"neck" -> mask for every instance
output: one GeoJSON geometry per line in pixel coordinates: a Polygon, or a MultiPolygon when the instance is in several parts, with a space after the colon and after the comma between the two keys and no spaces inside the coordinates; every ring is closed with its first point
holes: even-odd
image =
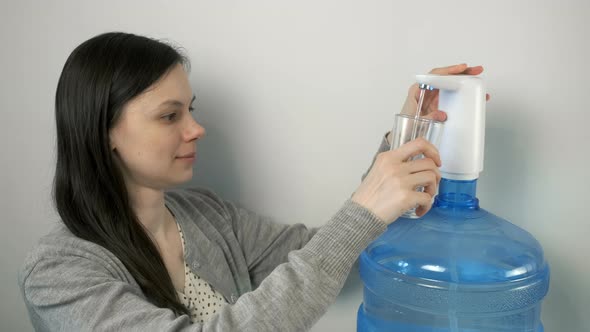
{"type": "Polygon", "coordinates": [[[442,178],[439,187],[439,192],[435,199],[434,206],[441,208],[450,208],[479,209],[479,201],[476,197],[476,191],[477,179],[473,180],[453,180],[442,178]]]}
{"type": "Polygon", "coordinates": [[[174,226],[172,222],[174,219],[172,215],[165,205],[164,191],[145,187],[135,186],[128,186],[130,201],[132,208],[140,222],[155,239],[164,238],[166,233],[174,226]]]}

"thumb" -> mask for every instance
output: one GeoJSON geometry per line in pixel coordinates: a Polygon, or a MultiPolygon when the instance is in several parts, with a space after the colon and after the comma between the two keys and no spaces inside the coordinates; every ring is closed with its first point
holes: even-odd
{"type": "Polygon", "coordinates": [[[426,118],[430,118],[433,120],[437,121],[442,122],[446,121],[447,117],[447,113],[441,110],[437,110],[429,114],[426,118]]]}

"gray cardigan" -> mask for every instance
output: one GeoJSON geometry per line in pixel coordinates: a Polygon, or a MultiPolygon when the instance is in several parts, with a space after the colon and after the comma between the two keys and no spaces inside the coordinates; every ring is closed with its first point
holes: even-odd
{"type": "MultiPolygon", "coordinates": [[[[76,237],[63,225],[41,239],[36,247],[29,253],[19,274],[19,284],[34,328],[38,331],[306,331],[323,315],[339,293],[353,264],[363,249],[386,229],[386,224],[368,210],[349,199],[323,227],[311,231],[301,224],[284,225],[255,214],[220,198],[207,189],[176,189],[165,193],[166,206],[174,213],[185,236],[185,259],[193,271],[223,294],[229,303],[204,324],[191,324],[188,315],[176,316],[171,310],[157,307],[148,301],[137,283],[119,259],[103,247],[76,237]]],[[[389,147],[384,138],[379,151],[386,151],[389,147]]]]}

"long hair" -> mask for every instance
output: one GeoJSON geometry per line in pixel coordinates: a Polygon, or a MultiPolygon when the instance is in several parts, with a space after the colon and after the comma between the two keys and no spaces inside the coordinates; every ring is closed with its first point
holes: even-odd
{"type": "Polygon", "coordinates": [[[81,238],[97,244],[112,252],[126,267],[138,283],[146,296],[155,306],[172,309],[177,315],[189,312],[177,297],[174,286],[156,246],[132,209],[122,173],[119,168],[109,142],[109,131],[117,122],[126,103],[143,92],[179,63],[188,67],[188,61],[179,51],[167,44],[145,37],[124,33],[105,33],[92,38],[78,46],[71,54],[64,65],[56,91],[55,110],[57,133],[57,161],[53,186],[53,197],[56,208],[63,222],[72,233],[81,238]]]}

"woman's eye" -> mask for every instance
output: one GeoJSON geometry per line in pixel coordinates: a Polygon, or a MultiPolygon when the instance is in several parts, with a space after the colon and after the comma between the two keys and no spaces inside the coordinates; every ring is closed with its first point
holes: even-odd
{"type": "Polygon", "coordinates": [[[192,106],[189,107],[189,112],[192,112],[196,109],[192,106]]]}
{"type": "Polygon", "coordinates": [[[164,119],[168,121],[174,121],[172,120],[176,119],[177,114],[175,113],[172,113],[168,114],[162,117],[164,119]]]}

